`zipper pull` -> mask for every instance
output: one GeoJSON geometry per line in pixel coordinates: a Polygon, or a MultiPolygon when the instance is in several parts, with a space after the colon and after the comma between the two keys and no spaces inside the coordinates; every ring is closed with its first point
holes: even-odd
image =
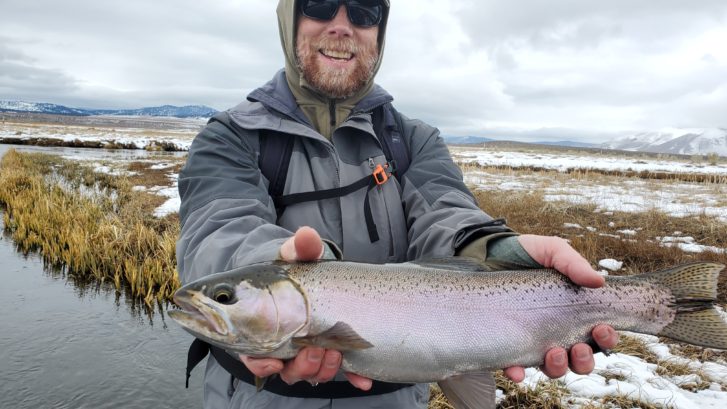
{"type": "Polygon", "coordinates": [[[368,158],[369,165],[372,170],[376,167],[373,157],[369,157],[371,158],[368,158]]]}

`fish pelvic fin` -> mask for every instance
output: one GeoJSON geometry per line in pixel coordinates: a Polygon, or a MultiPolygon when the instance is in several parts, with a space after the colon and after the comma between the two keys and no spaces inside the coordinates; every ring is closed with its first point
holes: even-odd
{"type": "Polygon", "coordinates": [[[342,352],[346,351],[367,349],[373,347],[373,344],[364,339],[347,324],[343,322],[337,322],[334,326],[319,334],[293,338],[292,342],[296,347],[317,346],[329,349],[334,349],[342,352]]]}
{"type": "Polygon", "coordinates": [[[490,409],[495,407],[496,397],[496,387],[494,378],[491,373],[474,373],[465,375],[456,375],[438,382],[440,388],[455,409],[490,409]]]}
{"type": "Polygon", "coordinates": [[[644,278],[670,289],[675,298],[675,305],[676,315],[674,320],[661,331],[658,335],[667,337],[701,346],[720,349],[727,349],[727,324],[713,304],[717,296],[717,288],[720,272],[726,267],[722,264],[697,262],[678,266],[665,270],[644,275],[644,278]]]}

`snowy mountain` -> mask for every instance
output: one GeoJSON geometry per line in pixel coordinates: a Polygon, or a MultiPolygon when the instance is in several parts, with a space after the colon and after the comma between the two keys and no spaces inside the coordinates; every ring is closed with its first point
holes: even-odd
{"type": "Polygon", "coordinates": [[[716,153],[722,156],[727,156],[727,129],[721,128],[699,128],[687,129],[669,128],[659,131],[637,133],[620,138],[604,144],[600,147],[612,149],[678,154],[703,154],[716,153]]]}
{"type": "Polygon", "coordinates": [[[485,142],[490,142],[495,140],[488,138],[484,137],[470,136],[451,136],[443,135],[442,137],[446,144],[481,144],[485,142]]]}
{"type": "Polygon", "coordinates": [[[48,103],[41,103],[17,101],[4,101],[0,100],[0,112],[27,112],[46,113],[62,115],[78,115],[83,116],[90,115],[82,109],[71,108],[60,105],[48,103]]]}
{"type": "Polygon", "coordinates": [[[0,112],[30,112],[61,115],[72,115],[79,116],[102,115],[133,116],[176,117],[183,118],[202,117],[207,118],[219,112],[212,108],[198,105],[184,106],[180,107],[168,105],[135,109],[124,109],[120,110],[100,109],[71,108],[61,105],[46,103],[41,103],[17,101],[0,101],[0,112]]]}

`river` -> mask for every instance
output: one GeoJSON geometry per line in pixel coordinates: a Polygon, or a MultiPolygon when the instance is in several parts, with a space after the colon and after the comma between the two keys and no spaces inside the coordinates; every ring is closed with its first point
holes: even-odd
{"type": "MultiPolygon", "coordinates": [[[[111,284],[81,283],[59,272],[46,268],[37,254],[24,255],[18,252],[10,237],[4,234],[0,237],[0,367],[0,408],[140,408],[201,408],[203,363],[194,371],[188,390],[184,385],[187,347],[193,338],[158,310],[149,314],[115,291],[111,284]]],[[[117,152],[94,149],[17,147],[23,151],[38,151],[82,156],[89,159],[145,156],[144,151],[117,152]]],[[[8,150],[8,145],[0,145],[0,157],[8,150]]],[[[1,214],[0,210],[0,230],[4,230],[1,214]]]]}

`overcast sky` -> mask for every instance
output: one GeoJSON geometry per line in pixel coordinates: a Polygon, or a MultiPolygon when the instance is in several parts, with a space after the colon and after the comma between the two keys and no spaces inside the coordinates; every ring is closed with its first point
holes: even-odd
{"type": "MultiPolygon", "coordinates": [[[[623,131],[656,130],[667,127],[727,127],[727,0],[443,0],[437,1],[393,0],[383,65],[376,80],[394,96],[399,111],[424,120],[450,135],[476,135],[530,140],[565,139],[597,142],[623,131]]],[[[277,30],[274,0],[103,0],[0,0],[0,99],[51,102],[70,106],[106,108],[202,104],[221,110],[234,106],[255,88],[268,80],[284,63],[277,30]]]]}

